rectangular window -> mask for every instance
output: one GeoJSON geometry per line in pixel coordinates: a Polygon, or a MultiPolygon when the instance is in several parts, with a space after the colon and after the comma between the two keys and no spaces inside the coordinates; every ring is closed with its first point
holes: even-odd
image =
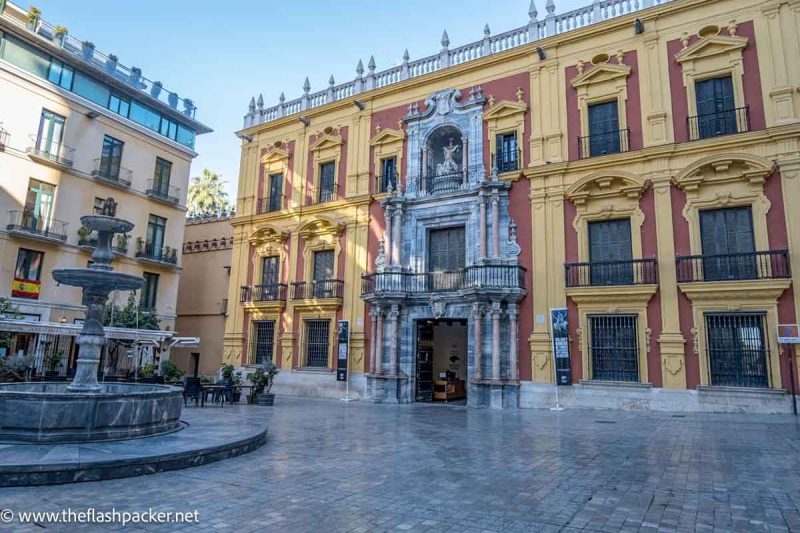
{"type": "Polygon", "coordinates": [[[74,72],[73,68],[65,64],[58,60],[53,59],[50,66],[48,79],[53,83],[63,88],[71,91],[74,72]]]}
{"type": "Polygon", "coordinates": [[[620,134],[618,108],[618,102],[614,100],[609,102],[601,103],[588,106],[589,146],[589,156],[595,156],[617,153],[620,153],[620,134]]]}
{"type": "Polygon", "coordinates": [[[720,386],[761,388],[768,387],[768,352],[764,322],[765,313],[705,313],[705,319],[708,343],[707,352],[709,361],[711,385],[720,386]]]}
{"type": "Polygon", "coordinates": [[[22,41],[5,33],[3,37],[2,58],[9,63],[35,75],[43,79],[47,79],[50,65],[50,56],[42,52],[22,41]]]}
{"type": "Polygon", "coordinates": [[[397,177],[397,161],[396,157],[391,157],[387,158],[380,159],[381,170],[380,168],[379,192],[384,192],[388,191],[390,183],[393,190],[396,189],[397,177]]]}
{"type": "Polygon", "coordinates": [[[337,296],[338,288],[338,284],[334,279],[334,250],[323,250],[314,252],[313,275],[313,288],[312,292],[314,298],[328,298],[337,296]]]}
{"type": "Polygon", "coordinates": [[[700,211],[700,219],[701,241],[703,257],[703,273],[705,281],[755,279],[758,273],[755,252],[755,246],[751,210],[750,206],[700,211]]]}
{"type": "Polygon", "coordinates": [[[108,87],[77,71],[74,76],[73,87],[73,91],[77,94],[103,107],[107,107],[109,102],[111,92],[108,87]]]}
{"type": "Polygon", "coordinates": [[[267,320],[263,321],[253,321],[253,329],[254,339],[251,352],[253,356],[255,364],[264,364],[273,361],[275,323],[274,320],[267,320]]]}
{"type": "Polygon", "coordinates": [[[283,174],[274,174],[269,176],[269,189],[268,208],[268,212],[275,212],[280,210],[282,205],[283,174]]]}
{"type": "Polygon", "coordinates": [[[135,101],[132,101],[130,109],[130,119],[156,132],[160,132],[161,116],[147,107],[135,101]]]}
{"type": "Polygon", "coordinates": [[[428,269],[431,274],[432,291],[442,291],[457,290],[462,287],[463,270],[466,262],[465,228],[462,226],[449,228],[430,230],[428,236],[428,269]]]}
{"type": "Polygon", "coordinates": [[[588,226],[589,232],[589,252],[591,285],[623,285],[633,283],[633,271],[630,218],[614,220],[590,222],[588,226]]]}
{"type": "Polygon", "coordinates": [[[590,333],[589,346],[592,371],[591,375],[593,380],[610,381],[639,382],[638,365],[637,315],[596,315],[588,317],[590,333]]]}
{"type": "Polygon", "coordinates": [[[495,158],[495,162],[498,172],[506,172],[518,170],[518,159],[517,136],[516,132],[497,134],[496,139],[496,147],[497,153],[495,158]]]}
{"type": "Polygon", "coordinates": [[[697,114],[694,121],[690,120],[690,140],[702,139],[737,133],[737,114],[733,90],[733,82],[731,76],[727,76],[695,82],[697,114]]]}
{"type": "Polygon", "coordinates": [[[62,145],[65,126],[65,118],[49,111],[45,109],[42,111],[37,138],[36,150],[48,156],[56,158],[61,156],[64,152],[62,145]]]}
{"type": "Polygon", "coordinates": [[[130,111],[130,99],[124,96],[114,93],[110,96],[109,105],[109,109],[114,112],[122,116],[128,118],[130,111]]]}
{"type": "Polygon", "coordinates": [[[325,202],[333,200],[335,195],[335,162],[328,162],[320,165],[320,172],[319,191],[317,199],[318,202],[325,202]]]}
{"type": "Polygon", "coordinates": [[[279,256],[270,256],[262,258],[262,276],[261,283],[266,287],[276,287],[279,282],[279,256]]]}
{"type": "Polygon", "coordinates": [[[124,143],[105,134],[102,148],[101,157],[99,162],[98,173],[102,177],[113,180],[118,180],[120,176],[121,160],[124,143]]]}
{"type": "Polygon", "coordinates": [[[160,133],[163,135],[171,139],[175,140],[177,133],[177,123],[165,117],[161,117],[160,133]]]}
{"type": "Polygon", "coordinates": [[[52,216],[55,192],[55,186],[30,178],[23,215],[22,225],[29,230],[39,233],[44,233],[48,231],[52,222],[52,216]]]}
{"type": "Polygon", "coordinates": [[[151,257],[160,258],[164,246],[165,238],[166,219],[155,215],[150,214],[148,220],[148,224],[146,238],[146,245],[145,254],[151,257]]]}
{"type": "Polygon", "coordinates": [[[155,166],[153,188],[156,192],[164,196],[169,195],[169,190],[171,175],[172,163],[157,156],[155,166]]]}
{"type": "Polygon", "coordinates": [[[105,199],[100,197],[96,197],[94,198],[93,209],[93,214],[98,215],[102,214],[105,202],[105,199]]]}
{"type": "Polygon", "coordinates": [[[143,277],[145,281],[141,294],[140,301],[140,308],[147,310],[156,310],[159,279],[159,274],[144,272],[143,277]]]}
{"type": "Polygon", "coordinates": [[[11,293],[11,297],[30,299],[38,299],[41,284],[40,280],[44,254],[42,252],[20,248],[18,253],[11,293]]]}
{"type": "Polygon", "coordinates": [[[323,320],[305,320],[305,336],[306,342],[305,351],[306,367],[327,368],[328,364],[329,340],[330,322],[328,318],[323,320]]]}
{"type": "Polygon", "coordinates": [[[195,145],[195,141],[196,133],[193,131],[180,125],[179,124],[177,134],[177,142],[194,150],[195,145]]]}

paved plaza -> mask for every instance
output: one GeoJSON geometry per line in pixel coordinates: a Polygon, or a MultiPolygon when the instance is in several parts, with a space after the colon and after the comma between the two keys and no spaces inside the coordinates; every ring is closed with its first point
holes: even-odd
{"type": "MultiPolygon", "coordinates": [[[[800,428],[793,416],[711,415],[593,411],[487,411],[455,406],[417,404],[397,406],[279,397],[275,407],[224,407],[229,410],[271,409],[268,444],[250,454],[205,466],[134,478],[44,487],[0,489],[0,507],[20,511],[59,511],[64,508],[133,511],[172,511],[199,510],[200,525],[163,525],[161,531],[193,530],[311,532],[348,531],[800,531],[800,428]]],[[[77,531],[80,527],[48,524],[0,526],[0,530],[27,531],[77,531]]],[[[90,526],[88,530],[110,530],[108,526],[90,526]]],[[[151,524],[127,527],[156,530],[151,524]]]]}

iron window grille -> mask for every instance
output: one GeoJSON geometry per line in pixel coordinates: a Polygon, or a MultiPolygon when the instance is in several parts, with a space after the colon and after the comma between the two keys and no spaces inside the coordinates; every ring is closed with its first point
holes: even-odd
{"type": "Polygon", "coordinates": [[[327,368],[328,366],[330,319],[305,320],[305,337],[306,341],[305,352],[305,366],[313,368],[327,368]]]}
{"type": "Polygon", "coordinates": [[[274,349],[275,320],[267,320],[265,321],[253,321],[253,329],[254,339],[251,345],[251,352],[252,361],[256,364],[262,364],[273,361],[274,349]]]}
{"type": "Polygon", "coordinates": [[[765,388],[769,387],[768,370],[769,351],[763,313],[705,313],[707,343],[707,352],[711,385],[718,386],[765,388]]]}
{"type": "Polygon", "coordinates": [[[588,317],[589,323],[589,350],[592,367],[592,379],[605,381],[634,382],[639,382],[638,354],[639,354],[637,319],[637,315],[616,314],[610,315],[593,315],[588,317]]]}

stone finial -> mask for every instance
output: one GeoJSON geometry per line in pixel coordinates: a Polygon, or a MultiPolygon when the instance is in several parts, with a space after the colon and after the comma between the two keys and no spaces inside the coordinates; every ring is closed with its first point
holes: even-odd
{"type": "Polygon", "coordinates": [[[731,37],[735,37],[737,33],[738,29],[738,25],[736,21],[735,20],[731,20],[727,28],[728,32],[731,37]]]}
{"type": "Polygon", "coordinates": [[[261,94],[260,93],[257,102],[257,108],[260,110],[262,110],[264,106],[264,104],[263,95],[261,94]]]}
{"type": "Polygon", "coordinates": [[[621,50],[623,49],[619,49],[616,54],[615,56],[618,64],[623,64],[624,62],[624,52],[621,50]]]}
{"type": "Polygon", "coordinates": [[[443,49],[447,49],[449,46],[450,42],[448,34],[446,28],[443,32],[441,39],[441,44],[443,48],[443,49]]]}
{"type": "Polygon", "coordinates": [[[517,98],[517,101],[521,103],[523,102],[524,91],[522,87],[518,87],[518,88],[515,94],[517,98]]]}
{"type": "Polygon", "coordinates": [[[684,32],[681,39],[683,49],[688,48],[689,44],[689,36],[688,32],[684,32]]]}
{"type": "Polygon", "coordinates": [[[285,102],[286,98],[284,92],[281,92],[280,96],[279,97],[279,102],[282,106],[285,102]]]}
{"type": "Polygon", "coordinates": [[[408,63],[410,56],[407,48],[404,52],[403,55],[403,61],[406,63],[408,63]]]}
{"type": "Polygon", "coordinates": [[[371,55],[368,63],[368,67],[370,74],[374,74],[375,68],[376,70],[376,65],[375,60],[373,55],[371,55]]]}
{"type": "Polygon", "coordinates": [[[328,82],[330,87],[333,87],[335,84],[335,80],[333,75],[331,75],[328,82]]]}
{"type": "Polygon", "coordinates": [[[310,92],[310,88],[311,88],[309,79],[310,78],[306,77],[303,86],[303,90],[306,95],[310,92]]]}
{"type": "Polygon", "coordinates": [[[494,96],[493,95],[489,95],[487,102],[490,108],[492,108],[495,106],[496,102],[496,100],[494,96]]]}
{"type": "Polygon", "coordinates": [[[531,0],[529,7],[528,13],[530,18],[530,22],[532,22],[532,23],[537,21],[538,12],[534,0],[531,0]]]}
{"type": "Polygon", "coordinates": [[[382,127],[381,123],[377,123],[375,129],[376,129],[376,133],[380,133],[382,131],[382,127]]]}
{"type": "Polygon", "coordinates": [[[553,0],[547,0],[546,6],[546,10],[548,14],[548,16],[554,15],[555,11],[555,7],[554,2],[553,0]]]}
{"type": "Polygon", "coordinates": [[[491,35],[491,31],[489,26],[488,23],[487,23],[484,28],[483,32],[485,37],[489,37],[491,35]]]}
{"type": "Polygon", "coordinates": [[[249,111],[251,115],[252,114],[255,112],[256,105],[255,101],[255,97],[251,97],[251,100],[248,107],[249,107],[249,111]]]}
{"type": "Polygon", "coordinates": [[[576,66],[579,75],[583,74],[585,70],[585,65],[584,61],[579,59],[576,66]]]}
{"type": "Polygon", "coordinates": [[[361,59],[359,59],[356,69],[357,77],[361,78],[364,72],[364,68],[363,63],[361,59]]]}

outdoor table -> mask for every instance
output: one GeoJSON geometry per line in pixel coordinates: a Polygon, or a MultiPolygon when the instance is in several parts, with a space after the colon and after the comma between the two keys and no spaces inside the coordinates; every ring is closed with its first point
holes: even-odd
{"type": "MultiPolygon", "coordinates": [[[[207,394],[215,391],[228,389],[241,391],[243,389],[251,389],[254,387],[251,385],[236,385],[228,386],[224,384],[201,384],[201,407],[203,407],[207,394]]],[[[230,403],[235,403],[231,401],[230,403]]],[[[223,402],[224,404],[224,397],[223,402]]]]}

